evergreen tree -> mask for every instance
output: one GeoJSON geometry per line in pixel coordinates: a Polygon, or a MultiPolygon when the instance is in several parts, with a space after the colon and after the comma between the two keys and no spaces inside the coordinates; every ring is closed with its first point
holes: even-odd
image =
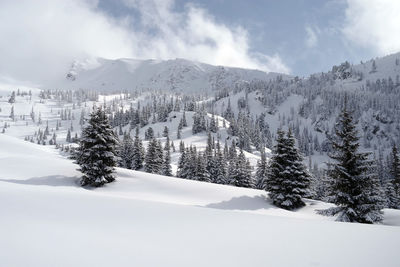
{"type": "Polygon", "coordinates": [[[240,187],[246,187],[250,188],[254,186],[254,185],[251,174],[251,167],[249,161],[246,160],[244,153],[242,149],[240,149],[240,153],[239,154],[233,161],[232,167],[230,175],[230,183],[233,185],[240,187]]]}
{"type": "Polygon", "coordinates": [[[122,143],[119,150],[119,166],[124,168],[131,169],[133,168],[133,163],[135,156],[135,150],[133,141],[130,135],[126,134],[127,135],[124,135],[122,143]]]}
{"type": "Polygon", "coordinates": [[[346,97],[343,110],[340,115],[339,120],[335,127],[336,138],[331,140],[334,153],[328,155],[336,162],[329,165],[330,169],[328,173],[332,180],[330,201],[338,206],[321,212],[326,215],[333,215],[338,214],[337,220],[349,222],[372,223],[382,220],[382,200],[379,195],[379,183],[373,169],[373,163],[368,158],[369,154],[358,152],[359,145],[359,138],[357,135],[356,125],[351,114],[347,109],[347,99],[346,97]]]}
{"type": "Polygon", "coordinates": [[[71,141],[71,133],[70,129],[68,129],[66,138],[66,142],[70,143],[71,141]]]}
{"type": "Polygon", "coordinates": [[[144,170],[149,173],[159,173],[161,168],[160,161],[160,157],[159,152],[157,139],[153,137],[149,142],[148,145],[147,152],[146,150],[145,163],[144,170]]]}
{"type": "Polygon", "coordinates": [[[256,179],[256,188],[258,189],[265,190],[266,186],[266,181],[268,168],[267,167],[266,155],[264,150],[262,150],[261,153],[261,159],[258,161],[257,166],[256,175],[255,173],[256,179]]]}
{"type": "Polygon", "coordinates": [[[224,156],[221,150],[220,144],[218,140],[217,142],[215,156],[214,155],[215,161],[215,167],[213,181],[215,183],[221,184],[225,184],[227,183],[226,178],[227,172],[226,168],[227,168],[224,156]]]}
{"type": "Polygon", "coordinates": [[[182,121],[182,127],[187,127],[188,125],[187,124],[185,111],[183,112],[182,121]]]}
{"type": "Polygon", "coordinates": [[[95,108],[91,114],[88,124],[82,131],[82,133],[78,148],[75,156],[76,162],[80,167],[79,169],[83,174],[81,181],[81,185],[100,186],[115,180],[114,174],[114,168],[117,164],[115,148],[118,143],[116,136],[115,136],[104,111],[100,108],[95,108]]]}
{"type": "Polygon", "coordinates": [[[194,175],[193,179],[200,181],[209,182],[211,182],[210,176],[207,170],[206,165],[206,155],[201,153],[200,153],[196,156],[195,161],[194,175]]]}
{"type": "Polygon", "coordinates": [[[182,124],[182,120],[180,120],[177,130],[177,139],[181,139],[181,131],[183,127],[182,124]]]}
{"type": "Polygon", "coordinates": [[[15,103],[15,91],[13,91],[8,101],[8,102],[12,104],[15,103]]]}
{"type": "Polygon", "coordinates": [[[295,146],[295,141],[290,129],[286,137],[284,131],[278,129],[276,144],[273,151],[273,156],[272,156],[267,177],[266,190],[269,190],[269,195],[275,205],[288,210],[299,208],[305,205],[302,198],[308,194],[308,189],[310,182],[309,175],[302,161],[302,158],[298,150],[295,146]]]}
{"type": "Polygon", "coordinates": [[[176,152],[175,146],[173,140],[171,143],[172,152],[176,152]]]}
{"type": "Polygon", "coordinates": [[[165,152],[164,154],[162,170],[162,174],[166,176],[172,176],[171,164],[170,149],[169,139],[167,135],[167,141],[164,148],[165,152]]]}
{"type": "Polygon", "coordinates": [[[400,206],[400,160],[397,148],[395,144],[393,144],[391,154],[391,159],[389,169],[390,167],[390,178],[386,181],[385,192],[386,190],[387,206],[389,208],[393,208],[398,209],[400,206]]]}
{"type": "Polygon", "coordinates": [[[150,139],[154,138],[154,131],[152,127],[149,127],[145,132],[145,140],[152,140],[150,139]]]}
{"type": "Polygon", "coordinates": [[[218,124],[215,118],[214,112],[213,114],[212,112],[212,117],[210,123],[210,127],[209,127],[211,132],[216,133],[218,130],[218,126],[217,126],[218,124]]]}
{"type": "Polygon", "coordinates": [[[160,140],[157,141],[156,151],[156,155],[157,155],[156,160],[157,172],[155,173],[162,174],[163,172],[163,167],[164,157],[163,148],[160,140]]]}
{"type": "Polygon", "coordinates": [[[187,175],[185,167],[186,162],[187,158],[186,150],[184,148],[182,151],[181,149],[181,154],[179,159],[178,161],[177,172],[176,176],[180,178],[187,178],[187,175]]]}
{"type": "Polygon", "coordinates": [[[398,151],[396,146],[395,143],[392,147],[392,154],[391,152],[392,160],[391,168],[390,172],[392,176],[394,185],[395,185],[396,194],[399,196],[400,196],[400,159],[398,151]]]}
{"type": "Polygon", "coordinates": [[[216,168],[215,159],[213,154],[213,150],[214,142],[212,138],[210,131],[208,134],[207,144],[206,149],[204,154],[206,167],[206,171],[208,176],[210,177],[211,181],[214,181],[216,176],[216,168]]]}
{"type": "Polygon", "coordinates": [[[229,147],[228,157],[229,161],[234,161],[236,158],[237,157],[236,144],[235,140],[232,140],[232,143],[230,149],[229,147]]]}
{"type": "Polygon", "coordinates": [[[163,132],[163,137],[167,137],[169,134],[169,130],[167,126],[165,126],[163,132]]]}
{"type": "MultiPolygon", "coordinates": [[[[118,135],[120,135],[120,136],[124,134],[123,132],[122,125],[123,124],[119,124],[119,130],[118,135]]],[[[71,126],[72,126],[72,125],[71,124],[71,126]]]]}
{"type": "Polygon", "coordinates": [[[190,146],[190,147],[186,152],[186,158],[183,170],[184,175],[186,179],[195,179],[197,174],[197,171],[195,170],[199,169],[197,166],[198,162],[197,159],[198,155],[197,154],[196,147],[190,146]]]}
{"type": "Polygon", "coordinates": [[[136,127],[136,131],[135,138],[133,144],[133,152],[132,169],[137,170],[142,168],[143,166],[144,161],[145,157],[145,153],[142,141],[139,137],[139,127],[136,127]]]}
{"type": "Polygon", "coordinates": [[[193,115],[193,122],[192,129],[192,133],[195,134],[202,132],[204,130],[205,130],[202,126],[202,118],[204,119],[203,115],[201,113],[197,112],[193,115]]]}
{"type": "Polygon", "coordinates": [[[15,118],[14,111],[14,106],[12,106],[11,109],[10,116],[9,116],[14,122],[15,118]]]}
{"type": "Polygon", "coordinates": [[[183,153],[185,150],[185,145],[183,141],[181,140],[179,145],[179,149],[180,153],[183,153]]]}

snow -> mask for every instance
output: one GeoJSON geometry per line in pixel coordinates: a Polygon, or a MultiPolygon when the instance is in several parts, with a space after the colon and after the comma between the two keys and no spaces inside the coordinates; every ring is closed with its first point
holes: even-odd
{"type": "Polygon", "coordinates": [[[332,222],[333,218],[317,215],[314,210],[332,206],[323,202],[307,200],[307,206],[293,213],[272,206],[264,191],[172,178],[117,168],[117,181],[99,189],[86,189],[78,186],[77,181],[79,174],[71,160],[65,158],[52,147],[33,144],[11,136],[0,135],[0,208],[2,216],[0,222],[0,257],[2,266],[381,266],[398,266],[397,249],[400,243],[400,210],[385,210],[385,225],[367,225],[332,222]]]}
{"type": "Polygon", "coordinates": [[[137,89],[170,90],[188,93],[207,92],[211,93],[215,89],[228,87],[237,82],[254,80],[255,79],[268,81],[282,74],[272,73],[267,73],[257,70],[251,70],[218,66],[214,66],[202,63],[183,59],[165,60],[153,60],[121,59],[111,60],[100,58],[93,58],[74,62],[67,74],[68,78],[60,77],[51,83],[47,83],[41,84],[42,88],[54,88],[75,89],[82,88],[108,92],[137,89]]]}

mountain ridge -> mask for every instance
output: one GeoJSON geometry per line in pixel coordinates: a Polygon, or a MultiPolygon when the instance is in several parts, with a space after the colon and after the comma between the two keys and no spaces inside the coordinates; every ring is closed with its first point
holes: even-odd
{"type": "Polygon", "coordinates": [[[212,65],[180,58],[167,60],[161,60],[149,59],[143,60],[126,58],[122,58],[113,60],[101,58],[93,58],[84,60],[74,61],[64,78],[58,81],[43,87],[56,87],[66,89],[86,89],[107,92],[126,90],[134,90],[146,88],[156,90],[169,90],[177,92],[194,93],[198,92],[199,90],[203,93],[210,93],[240,83],[256,80],[269,81],[279,76],[290,77],[289,75],[271,72],[268,73],[260,70],[212,65]]]}

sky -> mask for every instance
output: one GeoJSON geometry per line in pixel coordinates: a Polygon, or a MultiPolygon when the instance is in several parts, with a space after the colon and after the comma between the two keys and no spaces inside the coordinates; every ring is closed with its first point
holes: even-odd
{"type": "Polygon", "coordinates": [[[257,69],[303,76],[322,71],[327,72],[331,67],[347,60],[354,64],[373,58],[386,55],[400,51],[400,0],[262,0],[205,0],[201,1],[185,0],[0,0],[0,78],[42,82],[47,79],[64,75],[74,60],[96,57],[110,58],[166,59],[183,58],[218,65],[257,69]]]}

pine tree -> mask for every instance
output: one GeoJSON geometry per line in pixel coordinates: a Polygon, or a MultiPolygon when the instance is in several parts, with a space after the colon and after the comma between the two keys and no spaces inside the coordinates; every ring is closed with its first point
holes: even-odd
{"type": "Polygon", "coordinates": [[[266,155],[264,150],[262,150],[261,153],[261,159],[258,161],[257,166],[256,175],[255,173],[256,181],[256,188],[258,189],[265,190],[266,186],[266,181],[268,168],[267,166],[266,155]]]}
{"type": "Polygon", "coordinates": [[[160,140],[158,140],[157,143],[156,149],[156,153],[157,157],[156,158],[156,162],[157,172],[155,173],[162,174],[163,172],[162,168],[163,168],[164,157],[163,148],[160,140]]]}
{"type": "Polygon", "coordinates": [[[188,125],[187,124],[185,111],[183,112],[182,121],[182,127],[187,127],[188,125]]]}
{"type": "Polygon", "coordinates": [[[86,110],[82,109],[80,117],[79,124],[81,126],[83,126],[85,122],[85,117],[84,119],[85,115],[85,111],[86,110]]]}
{"type": "Polygon", "coordinates": [[[154,136],[154,131],[152,127],[149,127],[145,132],[145,140],[151,140],[154,136]]]}
{"type": "Polygon", "coordinates": [[[267,177],[266,190],[269,191],[269,195],[275,205],[288,210],[299,208],[305,205],[302,198],[308,194],[307,188],[309,187],[310,181],[309,175],[302,161],[302,158],[298,150],[295,146],[295,141],[290,129],[286,137],[284,131],[278,129],[276,144],[274,148],[267,177]]]}
{"type": "Polygon", "coordinates": [[[119,150],[119,158],[120,158],[119,162],[119,166],[124,168],[131,169],[132,169],[135,156],[135,151],[133,141],[130,135],[126,134],[127,135],[124,135],[122,143],[119,150]]]}
{"type": "Polygon", "coordinates": [[[12,104],[15,103],[15,91],[13,91],[8,101],[8,102],[12,104]]]}
{"type": "Polygon", "coordinates": [[[164,154],[162,170],[162,174],[166,176],[172,176],[171,163],[170,150],[169,139],[167,135],[167,141],[164,148],[165,152],[164,154]]]}
{"type": "Polygon", "coordinates": [[[232,143],[230,149],[229,147],[228,157],[229,161],[235,160],[237,156],[236,145],[236,144],[235,140],[232,140],[232,143]]]}
{"type": "Polygon", "coordinates": [[[177,172],[176,176],[180,178],[187,178],[187,175],[185,167],[186,162],[187,158],[186,150],[184,148],[182,151],[181,149],[181,154],[179,159],[178,161],[177,172]]]}
{"type": "Polygon", "coordinates": [[[10,116],[9,116],[14,122],[15,118],[14,111],[14,106],[12,106],[11,109],[10,116]]]}
{"type": "Polygon", "coordinates": [[[393,145],[392,150],[392,164],[390,172],[393,178],[393,184],[394,182],[396,192],[399,197],[400,195],[400,158],[396,145],[393,145]]]}
{"type": "Polygon", "coordinates": [[[254,186],[254,185],[251,174],[251,167],[249,161],[246,160],[244,153],[242,149],[240,149],[240,153],[239,154],[233,161],[232,169],[230,175],[230,183],[233,185],[240,187],[246,187],[250,188],[254,186]]]}
{"type": "Polygon", "coordinates": [[[210,123],[210,131],[214,133],[216,133],[218,130],[218,128],[214,113],[212,113],[212,117],[210,123]]]}
{"type": "Polygon", "coordinates": [[[71,141],[71,133],[70,129],[68,129],[66,138],[66,142],[70,143],[71,141]]]}
{"type": "Polygon", "coordinates": [[[217,142],[216,149],[215,157],[214,155],[215,161],[215,167],[213,181],[215,183],[221,184],[225,184],[227,183],[226,178],[227,172],[226,168],[227,168],[224,156],[221,150],[220,144],[218,140],[217,142]]]}
{"type": "MultiPolygon", "coordinates": [[[[119,126],[119,130],[118,135],[121,135],[119,136],[123,135],[122,125],[120,122],[119,126]]],[[[72,123],[71,126],[72,128],[72,123]]]]}
{"type": "Polygon", "coordinates": [[[176,152],[175,146],[173,140],[171,143],[172,152],[176,152]]]}
{"type": "Polygon", "coordinates": [[[143,166],[144,161],[145,157],[145,153],[142,141],[139,137],[139,127],[136,127],[135,140],[134,138],[133,147],[133,154],[132,169],[137,170],[142,168],[143,166]]]}
{"type": "Polygon", "coordinates": [[[206,155],[201,153],[200,153],[196,156],[195,161],[194,175],[193,179],[200,181],[209,182],[211,182],[210,176],[206,168],[206,155]]]}
{"type": "Polygon", "coordinates": [[[158,148],[158,144],[157,140],[153,137],[149,142],[148,145],[145,158],[145,163],[144,170],[149,173],[159,173],[160,169],[160,161],[158,148]]]}
{"type": "Polygon", "coordinates": [[[76,162],[81,168],[77,169],[83,173],[81,181],[81,186],[89,185],[98,187],[115,180],[114,174],[114,168],[117,164],[115,147],[118,143],[105,113],[101,108],[95,108],[91,114],[88,124],[82,131],[81,138],[79,142],[79,147],[75,155],[76,162]]]}
{"type": "Polygon", "coordinates": [[[192,129],[192,133],[195,134],[199,133],[203,130],[201,126],[201,116],[200,114],[196,112],[193,116],[193,122],[192,129]]]}
{"type": "Polygon", "coordinates": [[[397,148],[395,144],[393,144],[391,154],[391,159],[389,169],[390,167],[390,177],[386,183],[386,188],[385,188],[387,200],[387,204],[388,208],[393,208],[398,209],[400,206],[400,159],[399,154],[397,148]]]}
{"type": "Polygon", "coordinates": [[[163,132],[163,137],[167,137],[169,134],[169,130],[167,126],[165,126],[163,132]]]}
{"type": "Polygon", "coordinates": [[[334,152],[329,155],[335,162],[330,164],[330,169],[328,173],[332,180],[330,201],[337,205],[337,207],[319,212],[326,215],[333,215],[338,214],[337,220],[349,222],[372,223],[382,220],[382,200],[379,195],[379,183],[373,169],[373,163],[368,158],[370,154],[358,152],[359,145],[359,138],[357,134],[356,126],[351,114],[347,109],[347,99],[346,97],[343,110],[340,115],[339,120],[335,127],[336,138],[331,140],[334,152]]]}
{"type": "Polygon", "coordinates": [[[195,179],[196,172],[197,157],[197,155],[198,157],[196,147],[190,146],[186,153],[186,158],[184,166],[184,170],[183,173],[185,174],[185,178],[188,179],[195,179]]]}
{"type": "Polygon", "coordinates": [[[181,140],[179,145],[179,149],[180,153],[183,153],[185,150],[185,145],[183,141],[181,140]]]}
{"type": "Polygon", "coordinates": [[[208,176],[210,177],[211,181],[214,181],[216,176],[216,164],[215,159],[213,154],[213,150],[214,142],[212,138],[210,131],[208,134],[207,144],[206,149],[204,154],[206,167],[206,171],[208,176]]]}
{"type": "Polygon", "coordinates": [[[375,60],[373,60],[372,63],[371,69],[370,73],[375,73],[377,70],[377,68],[375,60]]]}

